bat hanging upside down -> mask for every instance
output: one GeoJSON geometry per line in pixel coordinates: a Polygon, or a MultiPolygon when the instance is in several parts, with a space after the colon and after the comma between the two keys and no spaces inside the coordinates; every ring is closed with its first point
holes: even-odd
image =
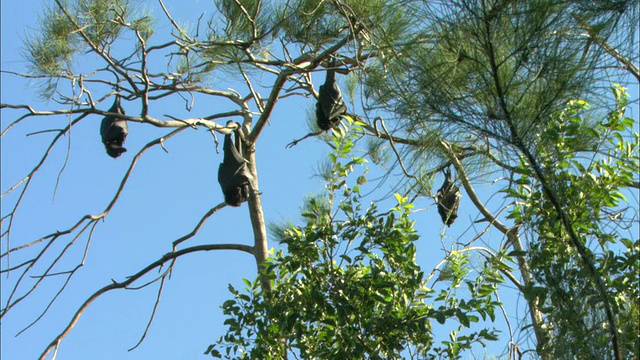
{"type": "Polygon", "coordinates": [[[224,157],[218,171],[218,178],[224,197],[226,203],[231,206],[238,207],[243,202],[247,201],[251,192],[253,178],[247,166],[248,161],[242,157],[242,152],[239,125],[238,123],[238,129],[233,132],[235,136],[235,145],[233,141],[231,133],[225,135],[223,147],[224,157]]]}
{"type": "MultiPolygon", "coordinates": [[[[100,132],[103,144],[104,144],[107,154],[113,158],[116,158],[128,150],[122,146],[128,134],[128,128],[127,121],[116,116],[109,115],[104,117],[101,124],[100,132]]],[[[125,112],[120,103],[120,96],[116,95],[115,100],[112,106],[108,111],[111,113],[119,114],[124,116],[125,112]]]]}
{"type": "Polygon", "coordinates": [[[335,70],[336,62],[334,57],[327,71],[324,84],[320,86],[318,93],[318,100],[316,104],[316,122],[321,131],[309,133],[302,138],[294,141],[288,144],[287,148],[293,147],[299,142],[309,137],[318,135],[332,128],[339,123],[340,119],[346,112],[347,108],[342,97],[340,89],[337,84],[335,78],[335,70]]]}
{"type": "Polygon", "coordinates": [[[437,191],[436,198],[438,212],[444,224],[450,226],[458,217],[457,213],[458,211],[461,194],[458,187],[451,181],[451,173],[448,167],[444,172],[445,180],[441,188],[437,191]]]}

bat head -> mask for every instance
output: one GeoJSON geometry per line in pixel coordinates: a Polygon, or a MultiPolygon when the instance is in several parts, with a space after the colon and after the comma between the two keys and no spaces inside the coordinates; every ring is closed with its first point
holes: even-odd
{"type": "Polygon", "coordinates": [[[107,154],[114,159],[118,157],[123,153],[127,151],[127,149],[115,143],[106,143],[105,146],[107,154]]]}
{"type": "Polygon", "coordinates": [[[250,186],[248,182],[243,183],[238,186],[233,187],[224,192],[225,203],[229,205],[229,206],[238,207],[249,198],[250,186]]]}

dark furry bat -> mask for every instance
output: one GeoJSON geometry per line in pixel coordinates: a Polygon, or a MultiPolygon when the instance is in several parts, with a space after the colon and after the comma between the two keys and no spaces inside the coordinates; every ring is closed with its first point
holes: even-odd
{"type": "MultiPolygon", "coordinates": [[[[128,150],[122,146],[128,134],[128,126],[126,120],[118,118],[119,117],[110,115],[105,117],[102,121],[100,129],[100,134],[108,155],[115,159],[128,150]]],[[[111,113],[116,113],[121,115],[125,115],[124,110],[120,103],[120,96],[116,95],[115,100],[112,106],[108,111],[111,113]]]]}
{"type": "Polygon", "coordinates": [[[328,70],[327,69],[325,83],[319,87],[319,94],[318,101],[316,105],[316,119],[318,127],[324,131],[328,130],[335,126],[340,121],[340,117],[346,113],[347,108],[342,97],[341,92],[335,80],[335,68],[336,62],[334,58],[328,70]]]}
{"type": "Polygon", "coordinates": [[[224,156],[223,161],[219,167],[218,174],[218,178],[224,197],[226,203],[231,206],[238,207],[243,202],[247,201],[250,196],[253,178],[247,166],[247,160],[243,158],[239,130],[234,130],[235,140],[235,146],[230,133],[225,135],[223,147],[224,156]]]}
{"type": "Polygon", "coordinates": [[[437,191],[436,198],[438,212],[444,224],[450,226],[456,220],[461,194],[458,187],[451,181],[451,174],[450,169],[447,168],[444,172],[445,180],[441,188],[437,191]]]}
{"type": "Polygon", "coordinates": [[[336,62],[334,57],[326,73],[325,83],[319,87],[318,100],[316,104],[316,122],[321,131],[310,133],[300,139],[294,141],[287,145],[288,148],[295,146],[299,142],[311,136],[315,136],[334,127],[340,121],[340,117],[346,113],[347,109],[338,86],[335,79],[335,70],[336,62]]]}

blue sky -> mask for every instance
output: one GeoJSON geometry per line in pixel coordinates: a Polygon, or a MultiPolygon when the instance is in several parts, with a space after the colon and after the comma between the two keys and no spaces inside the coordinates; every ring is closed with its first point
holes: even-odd
{"type": "MultiPolygon", "coordinates": [[[[77,308],[90,294],[114,280],[121,281],[171,250],[172,241],[191,231],[202,215],[223,200],[216,174],[221,155],[215,153],[211,135],[202,129],[188,129],[165,143],[167,154],[157,146],[146,153],[136,167],[119,201],[103,222],[96,227],[85,262],[50,311],[36,324],[18,337],[13,337],[44,310],[51,293],[61,287],[62,277],[43,282],[29,298],[12,309],[2,321],[2,359],[33,359],[61,331],[77,308]]],[[[221,304],[229,298],[228,283],[242,289],[242,278],[254,279],[256,273],[254,259],[244,252],[221,251],[189,255],[179,259],[172,276],[165,286],[155,319],[143,344],[131,353],[126,350],[138,342],[154,306],[157,284],[135,291],[115,290],[96,300],[83,315],[73,330],[63,341],[58,353],[58,359],[202,359],[205,348],[223,333],[221,304]]],[[[124,147],[130,150],[115,161],[106,155],[98,133],[101,117],[92,116],[73,128],[71,136],[58,142],[47,162],[36,176],[15,218],[11,240],[14,246],[69,227],[84,215],[101,213],[110,201],[133,157],[144,144],[168,132],[148,125],[130,124],[130,134],[124,147]],[[69,144],[71,151],[53,200],[56,179],[64,164],[69,144]]],[[[266,221],[298,220],[299,208],[305,195],[323,191],[322,180],[313,175],[329,148],[320,141],[311,138],[288,150],[284,146],[307,132],[306,117],[313,104],[312,100],[294,96],[280,101],[257,146],[259,179],[266,221]]],[[[63,127],[68,121],[66,117],[28,118],[2,138],[2,193],[27,174],[39,160],[45,147],[54,136],[50,133],[28,136],[32,132],[63,127]]],[[[42,13],[43,1],[2,1],[2,70],[24,72],[27,65],[21,55],[22,39],[34,30],[33,12],[42,13]]],[[[253,245],[246,203],[240,208],[227,207],[210,218],[196,237],[189,240],[184,246],[214,243],[238,243],[253,245]]],[[[419,261],[427,274],[440,259],[442,225],[430,198],[417,201],[416,226],[422,237],[417,243],[419,261]]],[[[1,87],[2,103],[32,104],[38,110],[62,107],[51,101],[44,101],[35,96],[35,84],[3,72],[1,87]]],[[[176,97],[152,103],[152,116],[165,119],[164,114],[187,117],[206,116],[229,104],[216,99],[197,97],[193,111],[187,113],[183,101],[176,97]]],[[[175,18],[193,21],[201,12],[211,13],[212,2],[197,0],[186,6],[177,1],[167,1],[166,5],[175,18]]],[[[467,230],[473,210],[464,197],[459,220],[444,235],[445,240],[456,239],[467,230]]],[[[82,258],[87,237],[81,237],[70,251],[70,256],[61,262],[59,270],[67,269],[82,258]]],[[[170,29],[154,2],[148,2],[158,21],[157,38],[166,37],[170,29]]],[[[220,89],[234,88],[245,95],[246,89],[241,83],[221,77],[213,87],[220,89]]],[[[18,273],[14,271],[9,278],[2,277],[2,304],[18,273]]],[[[523,314],[524,308],[515,298],[505,298],[511,313],[523,314]]],[[[21,112],[2,110],[2,130],[21,112]]],[[[3,198],[3,216],[15,199],[15,194],[3,198]]],[[[501,237],[497,234],[488,233],[485,241],[495,244],[501,237]]],[[[135,114],[137,104],[123,102],[126,111],[135,114]]],[[[489,354],[500,354],[501,345],[490,349],[489,354]]],[[[504,323],[500,318],[495,325],[506,331],[504,323]]],[[[21,261],[17,253],[11,260],[14,265],[21,261]]],[[[111,100],[99,106],[105,110],[111,106],[111,100]]],[[[3,239],[1,250],[5,253],[7,244],[3,239]]]]}

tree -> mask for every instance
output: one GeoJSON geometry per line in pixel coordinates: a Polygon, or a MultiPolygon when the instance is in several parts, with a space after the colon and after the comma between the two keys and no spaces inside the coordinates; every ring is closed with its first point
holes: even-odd
{"type": "Polygon", "coordinates": [[[627,100],[623,88],[613,87],[613,93],[618,105],[607,117],[594,124],[582,117],[588,114],[588,104],[580,101],[570,102],[565,110],[551,119],[541,134],[541,164],[553,181],[555,193],[567,211],[566,215],[582,245],[574,247],[568,233],[558,219],[553,203],[543,195],[543,185],[538,181],[530,182],[530,175],[524,175],[517,180],[518,186],[513,193],[519,204],[510,215],[524,222],[531,250],[528,256],[538,287],[526,290],[524,295],[537,299],[554,335],[553,357],[562,357],[584,355],[603,358],[610,356],[608,338],[610,329],[619,328],[616,332],[619,350],[627,358],[637,357],[639,343],[637,322],[631,320],[638,308],[638,276],[628,277],[630,268],[637,273],[640,244],[639,239],[627,238],[624,230],[629,228],[626,217],[625,197],[621,191],[631,185],[638,168],[638,133],[633,134],[633,119],[624,116],[627,100]],[[592,285],[594,271],[606,288],[606,299],[592,285]],[[607,324],[610,310],[616,320],[616,325],[607,324]],[[606,310],[607,303],[612,309],[606,310]]]}
{"type": "MultiPolygon", "coordinates": [[[[421,48],[412,56],[405,56],[395,63],[396,76],[374,76],[368,81],[376,86],[382,81],[386,82],[386,91],[374,93],[372,103],[391,110],[398,115],[395,141],[410,145],[408,152],[417,152],[412,147],[421,147],[423,152],[438,153],[455,166],[470,197],[473,191],[466,174],[473,163],[484,162],[517,183],[522,175],[535,178],[542,190],[539,200],[545,199],[553,205],[553,215],[548,212],[542,221],[557,217],[557,221],[567,236],[566,240],[578,255],[581,278],[596,289],[595,300],[606,318],[604,327],[609,331],[608,355],[618,358],[632,355],[634,351],[624,355],[618,338],[616,306],[608,294],[607,276],[595,265],[590,249],[586,247],[581,221],[571,219],[572,204],[598,218],[599,207],[591,204],[586,209],[581,205],[569,203],[564,197],[566,184],[554,174],[547,174],[548,168],[557,164],[544,164],[544,127],[570,100],[585,98],[598,104],[605,102],[599,81],[601,76],[621,76],[611,61],[622,63],[624,69],[637,78],[637,68],[630,60],[634,51],[625,47],[626,57],[605,42],[620,41],[615,35],[632,31],[623,25],[628,14],[637,14],[637,2],[585,6],[579,3],[536,1],[523,4],[507,1],[490,2],[460,1],[444,8],[435,6],[423,12],[425,21],[435,25],[441,35],[435,44],[421,48]]],[[[518,255],[518,265],[523,281],[523,291],[527,300],[540,356],[549,357],[553,351],[562,349],[561,344],[552,344],[542,301],[528,292],[536,286],[535,273],[544,269],[535,268],[521,255],[531,253],[520,240],[521,226],[532,226],[531,219],[519,217],[513,225],[506,226],[477,200],[472,197],[483,217],[505,235],[508,244],[518,255]]],[[[570,153],[586,152],[598,160],[600,144],[588,149],[577,146],[564,150],[570,153]]],[[[631,136],[630,148],[635,149],[634,135],[627,120],[617,137],[631,136]]],[[[632,151],[621,156],[636,170],[636,152],[632,151]]],[[[627,189],[638,187],[636,180],[626,179],[621,186],[627,189]]],[[[626,258],[634,259],[635,250],[626,245],[626,258]]],[[[598,236],[618,238],[617,229],[598,236]]],[[[586,157],[585,172],[594,172],[588,166],[590,159],[586,157]]],[[[495,213],[501,213],[517,202],[498,209],[495,213]]],[[[535,227],[534,233],[539,236],[544,229],[535,227]]],[[[532,239],[530,246],[535,248],[538,243],[532,239]]],[[[503,189],[509,193],[512,184],[503,189]]],[[[594,144],[598,139],[587,139],[594,144]]],[[[620,104],[619,94],[614,98],[620,104]]],[[[617,116],[623,114],[618,107],[617,116]]],[[[614,170],[625,172],[623,167],[614,170]]],[[[561,271],[555,277],[562,278],[561,271]]],[[[417,158],[418,167],[423,165],[417,158]]]]}
{"type": "MultiPolygon", "coordinates": [[[[601,89],[612,80],[638,75],[633,45],[622,36],[637,27],[638,1],[598,2],[591,5],[568,1],[455,1],[446,4],[352,0],[269,2],[255,0],[217,1],[214,14],[183,26],[160,0],[158,11],[135,9],[128,1],[55,1],[36,33],[25,40],[29,72],[5,74],[39,81],[40,95],[61,105],[62,109],[43,110],[21,103],[3,104],[3,143],[23,132],[44,139],[43,132],[55,134],[49,144],[40,145],[42,157],[3,191],[3,228],[3,272],[11,276],[3,290],[3,317],[37,296],[36,290],[64,279],[45,299],[44,314],[77,276],[94,246],[89,246],[101,219],[110,221],[118,206],[135,209],[138,203],[125,201],[130,188],[180,203],[183,196],[193,196],[194,183],[215,184],[210,171],[182,180],[178,197],[149,181],[137,188],[135,179],[145,159],[190,135],[175,159],[194,156],[208,164],[212,147],[189,128],[207,130],[215,140],[235,127],[222,125],[229,118],[241,121],[244,153],[256,182],[248,205],[252,244],[212,242],[186,246],[201,237],[208,221],[230,211],[204,200],[199,214],[186,217],[190,228],[176,227],[171,246],[123,280],[113,280],[86,299],[41,356],[56,350],[90,304],[107,291],[158,284],[152,321],[170,275],[180,269],[184,256],[205,251],[236,250],[253,255],[260,278],[248,284],[248,295],[231,288],[236,299],[223,306],[236,337],[221,339],[233,348],[256,334],[269,349],[324,355],[330,342],[315,344],[287,337],[293,317],[272,324],[273,306],[297,307],[305,304],[290,288],[300,274],[309,281],[299,291],[314,290],[314,300],[329,296],[345,276],[355,280],[350,291],[362,292],[362,306],[373,318],[410,325],[395,334],[401,343],[393,343],[374,320],[353,331],[377,331],[383,340],[377,346],[366,342],[343,347],[368,356],[393,356],[410,344],[423,354],[432,349],[430,335],[415,330],[434,331],[428,319],[457,319],[463,328],[473,329],[468,312],[478,311],[492,319],[495,306],[521,319],[523,314],[500,303],[498,289],[505,278],[526,301],[529,320],[517,326],[526,339],[516,339],[512,328],[502,340],[512,357],[527,347],[527,328],[533,329],[537,354],[544,358],[585,352],[616,358],[631,357],[638,340],[618,332],[637,311],[637,306],[623,300],[637,280],[637,242],[621,233],[625,222],[635,224],[637,209],[619,194],[637,196],[637,138],[623,114],[627,105],[619,87],[612,102],[601,89]],[[320,199],[308,202],[304,226],[276,231],[288,248],[269,257],[263,197],[270,196],[258,178],[258,168],[280,166],[261,154],[262,135],[294,137],[289,124],[269,133],[268,124],[283,124],[276,115],[281,105],[318,97],[312,74],[334,66],[345,75],[349,113],[331,133],[335,152],[325,169],[331,203],[325,206],[320,199]],[[74,141],[91,120],[106,116],[111,96],[122,96],[131,132],[127,140],[131,157],[115,191],[100,212],[78,209],[47,235],[33,234],[25,241],[20,229],[20,215],[51,159],[62,155],[59,177],[52,185],[56,190],[64,188],[64,171],[74,150],[88,141],[74,141]],[[460,233],[453,244],[443,246],[442,262],[433,270],[448,284],[433,302],[421,288],[427,285],[412,255],[415,246],[408,211],[410,204],[432,204],[435,175],[451,166],[467,198],[460,207],[475,208],[463,222],[473,233],[460,233]],[[393,168],[377,185],[389,193],[399,193],[391,213],[377,213],[377,204],[360,213],[360,193],[346,183],[350,168],[338,159],[360,150],[384,173],[393,168]],[[398,318],[380,318],[380,303],[366,299],[402,294],[422,304],[398,309],[398,318]],[[368,243],[357,235],[366,228],[325,215],[335,205],[345,218],[380,222],[379,237],[368,243]],[[336,268],[324,254],[342,250],[337,239],[350,240],[359,254],[336,268]],[[575,286],[580,287],[570,296],[583,296],[588,306],[567,308],[566,295],[575,286]],[[505,178],[498,190],[488,189],[486,198],[475,190],[487,180],[505,178]],[[463,300],[449,294],[463,282],[472,291],[463,300]],[[594,109],[575,120],[575,104],[592,103],[594,109]],[[60,117],[59,125],[35,125],[32,119],[60,117]],[[570,246],[551,265],[545,254],[558,252],[564,243],[570,246]],[[376,294],[376,284],[398,281],[398,285],[376,294]],[[470,270],[483,274],[477,283],[464,280],[470,270]],[[386,231],[407,233],[385,243],[386,231]],[[590,203],[581,202],[572,194],[585,194],[589,189],[590,203]],[[507,196],[501,205],[490,200],[498,192],[507,196]],[[64,155],[55,152],[65,138],[69,141],[64,155]],[[605,122],[599,115],[597,109],[612,111],[605,122]],[[578,179],[596,177],[597,188],[578,179]],[[568,349],[565,344],[578,339],[590,339],[568,349]],[[448,304],[439,311],[433,309],[439,300],[448,304]],[[580,134],[573,143],[558,140],[580,134]],[[372,280],[367,273],[381,273],[385,275],[372,280]],[[606,160],[609,155],[621,159],[616,164],[606,160]],[[83,243],[85,249],[76,253],[74,245],[83,243]],[[352,196],[337,200],[339,191],[352,196]],[[328,241],[325,234],[340,234],[328,241]],[[328,272],[314,273],[313,266],[328,272]]],[[[455,358],[472,343],[496,337],[483,323],[475,334],[458,336],[455,329],[441,355],[455,358]]],[[[323,311],[345,311],[332,322],[351,317],[340,297],[323,311]]],[[[104,174],[112,172],[114,162],[97,165],[104,174]]],[[[177,164],[169,154],[165,163],[175,173],[177,164]]],[[[294,335],[307,336],[310,328],[297,327],[294,335]]],[[[234,214],[232,228],[241,228],[241,218],[234,214]]],[[[302,325],[315,324],[316,318],[302,318],[302,325]]],[[[286,175],[297,176],[289,165],[286,175]]]]}
{"type": "Polygon", "coordinates": [[[361,174],[354,185],[350,185],[350,174],[361,169],[366,160],[350,154],[362,128],[354,127],[346,136],[337,138],[334,143],[326,196],[308,199],[302,214],[307,223],[301,227],[293,227],[289,224],[272,227],[273,232],[287,247],[287,253],[280,251],[273,256],[267,268],[273,279],[273,288],[265,293],[259,282],[246,282],[246,293],[230,287],[234,298],[223,305],[229,331],[206,351],[216,358],[281,359],[289,356],[307,358],[370,358],[379,359],[422,358],[428,355],[460,358],[462,351],[498,338],[498,331],[490,326],[471,333],[471,324],[494,319],[499,304],[494,298],[497,287],[503,280],[498,268],[487,262],[481,274],[473,281],[467,267],[470,263],[464,253],[452,254],[447,268],[437,279],[448,284],[440,289],[430,288],[428,284],[435,272],[426,279],[416,260],[416,242],[419,237],[410,216],[413,206],[400,196],[396,196],[397,205],[382,214],[372,202],[365,210],[361,200],[367,174],[361,174]],[[443,325],[448,320],[460,324],[441,348],[433,345],[432,319],[443,325]],[[456,289],[463,285],[468,291],[456,289]]]}
{"type": "Polygon", "coordinates": [[[457,358],[474,343],[498,339],[496,330],[485,327],[469,335],[460,332],[481,320],[494,320],[501,303],[493,300],[500,285],[509,279],[542,316],[541,330],[548,333],[545,343],[539,345],[539,355],[555,358],[593,357],[602,358],[612,356],[611,342],[602,303],[609,300],[615,310],[621,353],[627,358],[635,358],[639,344],[638,323],[631,319],[638,314],[638,271],[639,241],[624,237],[624,227],[614,224],[627,210],[618,206],[626,199],[620,190],[630,185],[638,169],[638,132],[628,139],[634,120],[624,116],[627,99],[622,87],[613,87],[613,94],[619,106],[605,118],[593,124],[584,120],[589,108],[584,101],[573,101],[547,122],[547,129],[540,134],[541,157],[560,194],[591,262],[583,264],[579,251],[574,249],[540,183],[533,178],[531,168],[523,161],[513,188],[503,190],[515,202],[507,217],[522,226],[518,231],[528,239],[526,252],[500,250],[496,253],[480,246],[467,246],[446,256],[447,268],[438,275],[447,285],[438,293],[423,276],[415,260],[415,241],[418,237],[408,217],[412,206],[397,195],[398,205],[386,213],[379,213],[374,204],[360,215],[361,186],[367,183],[365,175],[358,176],[357,185],[349,187],[346,176],[364,159],[348,157],[352,144],[335,142],[332,175],[327,186],[328,200],[311,199],[302,214],[307,225],[274,227],[274,231],[287,246],[289,254],[277,253],[269,268],[273,270],[275,287],[272,293],[263,294],[258,283],[247,281],[245,291],[230,288],[235,298],[224,303],[228,332],[209,348],[208,353],[219,358],[286,358],[288,354],[305,358],[430,358],[444,355],[448,358],[457,358]],[[453,319],[461,324],[444,349],[432,345],[433,318],[441,324],[453,319]],[[589,266],[595,266],[607,287],[607,299],[601,299],[597,290],[590,286],[591,276],[589,266]],[[473,267],[466,253],[481,251],[486,259],[475,281],[469,280],[473,267]],[[511,264],[526,264],[531,276],[530,284],[521,284],[514,276],[511,264]],[[587,149],[596,152],[585,167],[581,154],[587,149]],[[463,283],[470,292],[461,297],[457,289],[463,283]],[[344,198],[334,206],[338,192],[344,198]],[[339,159],[350,160],[343,165],[339,159]]]}

